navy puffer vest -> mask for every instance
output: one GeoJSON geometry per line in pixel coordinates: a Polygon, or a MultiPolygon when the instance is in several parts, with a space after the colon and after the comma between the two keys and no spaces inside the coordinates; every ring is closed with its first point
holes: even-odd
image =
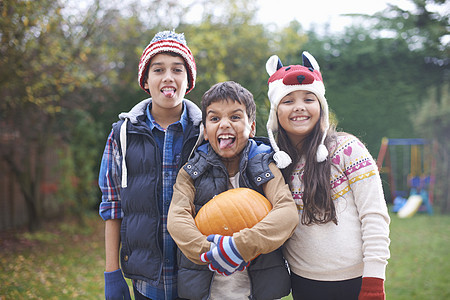
{"type": "MultiPolygon", "coordinates": [[[[250,299],[261,300],[270,300],[280,298],[289,294],[290,290],[290,279],[286,264],[280,249],[267,254],[261,255],[252,261],[248,269],[251,285],[251,292],[250,299]]],[[[196,196],[194,201],[196,212],[206,203],[216,195],[228,189],[228,173],[217,155],[207,143],[199,147],[194,157],[184,167],[188,174],[193,178],[196,192],[196,196]]],[[[268,143],[268,139],[260,139],[251,139],[244,150],[241,158],[239,183],[241,187],[251,188],[263,194],[262,184],[272,179],[273,175],[269,168],[269,164],[272,160],[272,149],[261,141],[268,143]]],[[[200,300],[208,299],[214,273],[209,270],[207,266],[194,264],[178,249],[178,293],[181,298],[200,300]]]]}
{"type": "MultiPolygon", "coordinates": [[[[158,204],[161,193],[162,175],[160,153],[155,139],[146,122],[145,109],[151,102],[148,100],[139,104],[128,113],[120,115],[121,120],[113,125],[116,140],[119,144],[121,159],[124,151],[126,164],[125,178],[126,185],[122,187],[120,192],[122,209],[124,213],[120,232],[122,245],[120,253],[121,267],[126,277],[145,281],[157,287],[162,273],[162,255],[160,214],[158,204]],[[120,130],[126,130],[126,147],[122,153],[120,130]]],[[[178,168],[181,168],[188,159],[199,137],[199,125],[201,121],[201,113],[195,104],[185,101],[190,121],[184,132],[183,148],[178,168]]]]}

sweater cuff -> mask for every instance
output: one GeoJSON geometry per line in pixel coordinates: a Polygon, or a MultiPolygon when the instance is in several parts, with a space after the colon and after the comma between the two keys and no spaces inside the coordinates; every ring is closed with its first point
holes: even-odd
{"type": "Polygon", "coordinates": [[[384,280],[385,280],[386,263],[374,262],[364,262],[363,278],[364,277],[371,277],[380,278],[384,280]]]}

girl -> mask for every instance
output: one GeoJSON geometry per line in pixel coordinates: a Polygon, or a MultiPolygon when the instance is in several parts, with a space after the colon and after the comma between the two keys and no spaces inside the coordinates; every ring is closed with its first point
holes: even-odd
{"type": "Polygon", "coordinates": [[[289,184],[300,215],[300,222],[293,235],[285,244],[284,253],[291,271],[292,293],[294,299],[385,299],[384,284],[385,270],[389,256],[389,218],[377,167],[369,152],[357,138],[347,133],[337,133],[333,126],[329,124],[329,115],[324,86],[318,63],[310,53],[303,52],[303,65],[292,65],[284,68],[278,57],[274,55],[267,61],[266,68],[270,77],[268,95],[271,105],[271,109],[267,126],[269,138],[276,153],[274,157],[286,180],[289,184]]]}

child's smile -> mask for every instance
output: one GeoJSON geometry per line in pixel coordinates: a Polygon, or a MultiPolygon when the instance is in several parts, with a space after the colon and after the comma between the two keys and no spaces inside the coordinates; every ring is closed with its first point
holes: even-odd
{"type": "Polygon", "coordinates": [[[295,116],[291,118],[291,121],[302,121],[307,120],[310,118],[306,116],[295,116]]]}

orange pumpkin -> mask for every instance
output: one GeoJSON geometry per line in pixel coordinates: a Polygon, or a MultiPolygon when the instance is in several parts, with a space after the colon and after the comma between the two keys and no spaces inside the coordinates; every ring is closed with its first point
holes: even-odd
{"type": "Polygon", "coordinates": [[[238,188],[228,190],[214,197],[201,208],[195,218],[196,225],[200,232],[205,235],[216,234],[227,236],[231,236],[235,233],[245,228],[251,228],[265,217],[272,208],[271,203],[261,194],[249,188],[238,188]]]}

